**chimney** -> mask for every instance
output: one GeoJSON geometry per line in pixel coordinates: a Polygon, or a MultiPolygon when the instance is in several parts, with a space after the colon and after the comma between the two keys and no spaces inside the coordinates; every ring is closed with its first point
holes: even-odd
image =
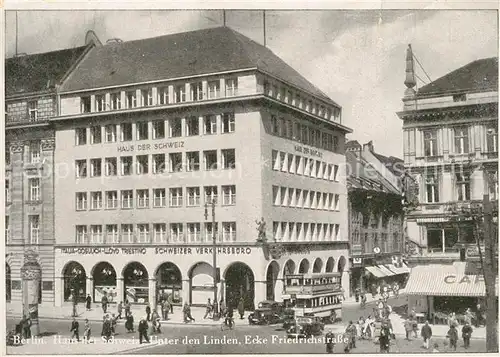
{"type": "Polygon", "coordinates": [[[405,84],[407,88],[405,91],[405,97],[413,97],[416,93],[416,91],[412,88],[416,86],[416,83],[414,69],[413,54],[412,50],[411,45],[409,43],[406,55],[406,77],[404,83],[405,84]]]}
{"type": "Polygon", "coordinates": [[[374,150],[373,141],[369,141],[369,142],[363,145],[363,151],[364,151],[368,150],[369,152],[374,153],[374,150]]]}

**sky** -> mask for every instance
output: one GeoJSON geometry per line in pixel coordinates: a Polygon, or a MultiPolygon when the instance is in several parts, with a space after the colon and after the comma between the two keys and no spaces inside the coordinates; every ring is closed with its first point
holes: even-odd
{"type": "MultiPolygon", "coordinates": [[[[498,29],[497,12],[493,10],[350,10],[282,11],[265,10],[266,46],[330,97],[342,106],[343,124],[355,131],[347,137],[363,143],[373,140],[376,153],[403,158],[402,123],[395,113],[402,110],[402,100],[404,89],[406,47],[411,44],[415,55],[427,74],[417,64],[416,73],[422,79],[417,81],[419,86],[434,80],[476,59],[498,56],[498,29]]],[[[223,16],[220,10],[201,11],[197,10],[128,10],[114,11],[99,10],[95,11],[17,11],[18,53],[39,53],[83,45],[86,31],[92,29],[103,43],[109,38],[119,38],[126,41],[223,25],[223,16]]],[[[264,37],[262,11],[226,10],[226,25],[262,44],[264,37]]],[[[14,12],[6,11],[6,57],[14,56],[16,47],[16,16],[14,12]]]]}

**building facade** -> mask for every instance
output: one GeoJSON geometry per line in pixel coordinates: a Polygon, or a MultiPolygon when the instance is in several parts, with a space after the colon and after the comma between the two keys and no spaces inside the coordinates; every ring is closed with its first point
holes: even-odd
{"type": "Polygon", "coordinates": [[[173,293],[174,301],[200,305],[213,295],[212,236],[217,236],[218,297],[233,305],[243,296],[247,309],[266,299],[282,300],[284,274],[315,272],[342,272],[344,290],[349,291],[348,269],[347,196],[345,181],[344,134],[351,131],[341,123],[341,108],[268,49],[227,28],[216,28],[135,41],[112,43],[92,50],[62,84],[58,100],[60,115],[53,120],[56,146],[54,162],[59,173],[55,187],[55,302],[58,307],[70,299],[72,286],[77,286],[80,299],[89,294],[98,302],[105,293],[112,302],[126,301],[153,304],[162,293],[173,293]],[[213,225],[211,204],[214,200],[215,220],[213,225]]]}
{"type": "Polygon", "coordinates": [[[403,228],[403,210],[401,202],[401,187],[400,176],[404,170],[403,161],[393,157],[386,157],[375,152],[372,141],[362,146],[356,141],[349,141],[346,145],[346,156],[349,173],[347,181],[348,196],[350,253],[352,262],[351,271],[351,290],[370,291],[373,285],[391,285],[396,282],[403,288],[409,270],[402,259],[404,245],[403,228]]]}
{"type": "Polygon", "coordinates": [[[42,274],[42,280],[39,289],[39,303],[54,304],[54,298],[54,187],[55,183],[53,170],[55,143],[55,134],[50,119],[57,115],[57,87],[76,63],[81,60],[94,44],[94,39],[90,38],[86,46],[32,55],[21,55],[6,59],[5,70],[6,75],[5,134],[5,202],[6,272],[6,302],[22,302],[21,268],[24,262],[24,254],[27,249],[35,251],[42,274]]]}
{"type": "Polygon", "coordinates": [[[408,51],[406,84],[408,88],[403,99],[404,107],[398,115],[403,122],[404,148],[404,157],[405,165],[418,184],[418,207],[408,215],[408,239],[411,244],[408,248],[414,264],[429,263],[437,260],[450,263],[460,258],[460,250],[475,244],[475,228],[471,221],[463,220],[459,222],[451,218],[454,210],[463,208],[467,209],[476,204],[481,205],[484,193],[488,192],[491,199],[497,201],[498,194],[498,58],[490,58],[477,60],[447,74],[415,91],[411,47],[408,51]]]}

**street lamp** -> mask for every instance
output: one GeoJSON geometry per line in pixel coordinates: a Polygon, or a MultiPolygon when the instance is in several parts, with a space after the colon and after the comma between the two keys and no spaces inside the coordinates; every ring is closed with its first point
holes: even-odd
{"type": "Polygon", "coordinates": [[[216,254],[216,239],[215,206],[216,202],[215,199],[211,199],[211,201],[205,203],[205,213],[204,211],[205,220],[208,220],[208,205],[210,204],[212,207],[212,235],[213,245],[212,249],[213,267],[213,287],[214,295],[213,299],[214,313],[214,318],[218,312],[217,289],[217,279],[218,281],[216,254]]]}

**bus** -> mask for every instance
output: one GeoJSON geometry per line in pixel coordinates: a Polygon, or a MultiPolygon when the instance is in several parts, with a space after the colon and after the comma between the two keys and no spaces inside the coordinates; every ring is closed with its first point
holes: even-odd
{"type": "Polygon", "coordinates": [[[305,316],[312,316],[319,317],[327,323],[333,323],[340,314],[343,298],[343,293],[341,285],[341,273],[312,273],[308,274],[302,274],[286,275],[284,281],[284,292],[283,299],[286,306],[290,306],[294,311],[296,317],[305,316]]]}

